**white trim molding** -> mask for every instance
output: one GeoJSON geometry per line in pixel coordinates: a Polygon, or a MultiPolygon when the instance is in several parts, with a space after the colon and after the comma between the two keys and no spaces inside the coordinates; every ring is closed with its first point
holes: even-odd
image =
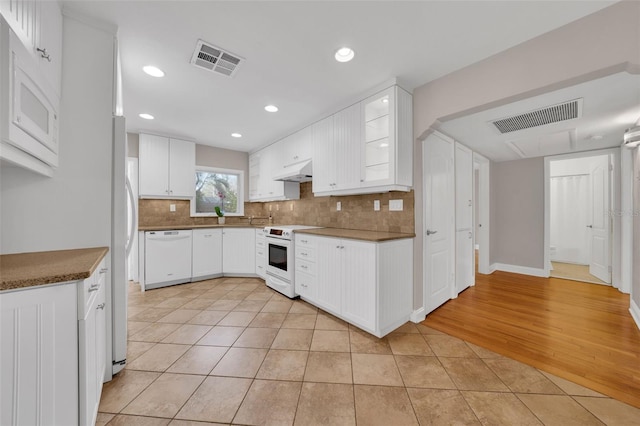
{"type": "Polygon", "coordinates": [[[544,268],[536,268],[500,263],[493,263],[490,267],[491,272],[498,271],[508,272],[513,273],[546,278],[550,277],[548,271],[544,268]]]}
{"type": "Polygon", "coordinates": [[[629,310],[633,319],[635,322],[639,330],[640,328],[640,307],[637,305],[633,299],[631,299],[630,304],[630,308],[629,310]]]}
{"type": "Polygon", "coordinates": [[[426,315],[424,307],[420,307],[420,308],[413,311],[410,315],[410,320],[415,323],[419,323],[425,320],[426,319],[426,315]]]}

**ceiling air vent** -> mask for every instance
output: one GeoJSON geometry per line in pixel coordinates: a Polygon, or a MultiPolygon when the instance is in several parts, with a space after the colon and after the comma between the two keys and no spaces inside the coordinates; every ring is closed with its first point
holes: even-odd
{"type": "Polygon", "coordinates": [[[581,117],[582,103],[582,99],[578,99],[547,107],[518,115],[497,120],[492,122],[495,126],[502,134],[545,125],[577,118],[581,117]]]}
{"type": "Polygon", "coordinates": [[[228,76],[233,77],[240,64],[244,59],[239,56],[212,45],[202,40],[198,40],[196,47],[191,59],[191,63],[198,67],[228,76]]]}

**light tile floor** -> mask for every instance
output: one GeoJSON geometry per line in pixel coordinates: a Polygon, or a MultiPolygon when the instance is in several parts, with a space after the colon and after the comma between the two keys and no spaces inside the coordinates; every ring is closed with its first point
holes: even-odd
{"type": "Polygon", "coordinates": [[[137,285],[129,284],[129,342],[126,368],[104,387],[97,425],[155,425],[190,426],[207,424],[270,425],[472,425],[640,425],[640,410],[575,384],[424,326],[408,323],[383,339],[376,338],[300,300],[290,300],[266,287],[262,280],[246,278],[222,278],[141,292],[137,285]]]}

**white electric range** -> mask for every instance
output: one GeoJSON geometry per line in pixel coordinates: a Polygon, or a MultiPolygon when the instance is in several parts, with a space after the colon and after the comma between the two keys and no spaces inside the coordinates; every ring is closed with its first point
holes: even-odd
{"type": "Polygon", "coordinates": [[[295,230],[319,228],[315,226],[297,225],[274,225],[263,228],[263,231],[266,237],[267,251],[267,262],[266,271],[267,275],[266,284],[271,288],[281,293],[290,298],[296,297],[294,280],[295,278],[295,268],[294,261],[295,257],[294,236],[295,230]]]}

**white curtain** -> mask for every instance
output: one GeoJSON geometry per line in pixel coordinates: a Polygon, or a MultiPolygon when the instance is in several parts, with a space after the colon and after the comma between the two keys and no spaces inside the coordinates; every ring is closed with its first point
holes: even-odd
{"type": "Polygon", "coordinates": [[[550,227],[551,261],[581,264],[589,264],[589,230],[587,226],[590,207],[589,192],[590,179],[589,175],[575,175],[569,176],[552,177],[550,187],[550,227]]]}

